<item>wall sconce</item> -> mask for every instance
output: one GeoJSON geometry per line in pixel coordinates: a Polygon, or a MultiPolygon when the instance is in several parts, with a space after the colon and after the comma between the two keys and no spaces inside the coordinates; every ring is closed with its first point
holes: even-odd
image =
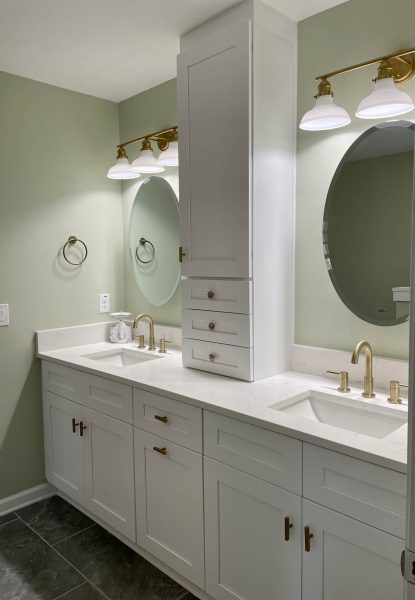
{"type": "Polygon", "coordinates": [[[116,162],[108,171],[107,177],[111,179],[116,179],[125,180],[137,178],[143,173],[147,174],[164,172],[166,166],[178,166],[178,136],[177,125],[167,129],[144,136],[122,143],[117,146],[117,158],[116,162]],[[138,142],[142,142],[140,154],[136,160],[130,165],[125,149],[125,146],[138,142]],[[155,142],[161,152],[161,156],[157,159],[154,155],[151,142],[155,142]]]}
{"type": "Polygon", "coordinates": [[[415,107],[414,103],[408,94],[398,89],[396,85],[407,81],[415,74],[415,61],[414,56],[415,48],[408,50],[403,50],[393,54],[371,60],[322,75],[315,77],[319,83],[315,106],[303,116],[299,126],[302,130],[315,131],[334,129],[348,125],[351,120],[346,110],[338,106],[334,102],[329,79],[337,75],[349,72],[379,63],[377,77],[373,80],[375,84],[374,89],[368,96],[361,101],[355,113],[358,118],[367,119],[378,119],[394,117],[412,111],[415,107]]]}

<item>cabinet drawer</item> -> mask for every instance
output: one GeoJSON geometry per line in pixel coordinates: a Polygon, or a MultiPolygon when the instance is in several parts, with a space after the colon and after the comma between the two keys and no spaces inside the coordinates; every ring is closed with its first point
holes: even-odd
{"type": "Polygon", "coordinates": [[[253,377],[252,368],[252,350],[247,348],[216,343],[183,338],[182,343],[182,352],[183,366],[190,367],[215,373],[245,380],[252,381],[253,377]]]}
{"type": "Polygon", "coordinates": [[[248,347],[252,347],[252,323],[250,315],[241,314],[186,309],[182,311],[182,319],[183,337],[216,342],[238,346],[248,347]]]}
{"type": "Polygon", "coordinates": [[[134,415],[134,425],[151,433],[159,435],[168,440],[201,453],[202,451],[202,410],[196,407],[168,398],[136,388],[134,388],[133,393],[134,415]]]}
{"type": "Polygon", "coordinates": [[[115,382],[96,376],[83,373],[82,376],[83,400],[84,405],[88,407],[128,423],[132,424],[132,388],[127,385],[115,382]]]}
{"type": "Polygon", "coordinates": [[[204,410],[204,454],[219,461],[235,467],[258,478],[282,487],[301,495],[302,485],[302,443],[297,440],[221,415],[204,410]]]}
{"type": "Polygon", "coordinates": [[[70,400],[81,403],[82,395],[81,372],[58,364],[46,361],[42,361],[42,381],[43,389],[70,400]]]}
{"type": "Polygon", "coordinates": [[[397,472],[309,444],[304,444],[304,470],[303,493],[304,497],[387,532],[402,538],[405,536],[406,492],[406,476],[397,472]]]}
{"type": "Polygon", "coordinates": [[[251,281],[215,280],[183,279],[181,284],[182,296],[182,304],[183,308],[199,309],[226,312],[249,314],[252,312],[251,307],[251,281]]]}

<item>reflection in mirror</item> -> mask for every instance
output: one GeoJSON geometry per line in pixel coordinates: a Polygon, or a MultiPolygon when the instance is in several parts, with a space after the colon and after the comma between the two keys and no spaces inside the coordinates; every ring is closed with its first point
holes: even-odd
{"type": "Polygon", "coordinates": [[[141,185],[135,198],[130,217],[129,234],[129,249],[131,262],[136,282],[145,299],[156,307],[167,303],[175,293],[180,279],[180,270],[178,261],[179,233],[179,206],[177,197],[168,182],[162,178],[153,176],[146,179],[141,185]]]}
{"type": "Polygon", "coordinates": [[[406,121],[382,123],[369,129],[352,145],[343,158],[333,178],[326,201],[323,222],[323,242],[326,264],[332,282],[341,299],[351,311],[365,321],[378,325],[393,325],[407,321],[409,314],[410,259],[411,255],[411,217],[413,196],[414,138],[414,124],[406,121]]]}

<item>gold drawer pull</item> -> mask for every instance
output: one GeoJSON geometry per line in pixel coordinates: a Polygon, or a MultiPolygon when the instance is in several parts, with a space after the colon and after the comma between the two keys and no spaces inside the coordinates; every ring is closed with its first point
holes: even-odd
{"type": "Polygon", "coordinates": [[[75,418],[72,418],[72,433],[76,433],[77,426],[78,428],[80,424],[79,422],[77,423],[75,418]]]}
{"type": "Polygon", "coordinates": [[[210,290],[211,291],[208,291],[207,295],[209,299],[213,299],[215,295],[214,291],[210,290]]]}
{"type": "Polygon", "coordinates": [[[209,354],[209,360],[212,362],[214,362],[216,358],[216,353],[213,353],[213,352],[209,354]]]}
{"type": "Polygon", "coordinates": [[[305,550],[306,552],[310,552],[311,548],[311,539],[314,538],[314,533],[313,535],[310,531],[310,527],[309,526],[305,526],[304,529],[304,536],[305,550]]]}
{"type": "Polygon", "coordinates": [[[209,322],[208,326],[210,330],[214,330],[216,325],[212,320],[211,322],[209,322]]]}
{"type": "Polygon", "coordinates": [[[180,246],[179,249],[179,262],[182,263],[183,261],[183,257],[186,256],[186,252],[184,251],[182,246],[180,246]]]}
{"type": "Polygon", "coordinates": [[[284,539],[285,541],[289,541],[290,539],[290,529],[294,527],[293,523],[290,523],[290,519],[289,517],[285,517],[284,522],[284,539]]]}
{"type": "Polygon", "coordinates": [[[85,425],[84,424],[82,420],[80,423],[80,436],[83,437],[84,437],[84,431],[88,429],[89,428],[85,425]]]}
{"type": "Polygon", "coordinates": [[[165,447],[161,448],[157,447],[153,447],[153,450],[163,455],[167,455],[167,449],[165,447]]]}
{"type": "Polygon", "coordinates": [[[155,419],[164,423],[168,423],[168,417],[166,416],[154,415],[154,419],[155,419]]]}

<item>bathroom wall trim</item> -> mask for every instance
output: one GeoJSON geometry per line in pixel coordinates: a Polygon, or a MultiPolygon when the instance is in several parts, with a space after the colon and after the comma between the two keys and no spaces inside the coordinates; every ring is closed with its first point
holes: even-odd
{"type": "Polygon", "coordinates": [[[29,505],[57,494],[55,489],[50,483],[44,483],[28,489],[0,500],[0,516],[29,505]]]}

